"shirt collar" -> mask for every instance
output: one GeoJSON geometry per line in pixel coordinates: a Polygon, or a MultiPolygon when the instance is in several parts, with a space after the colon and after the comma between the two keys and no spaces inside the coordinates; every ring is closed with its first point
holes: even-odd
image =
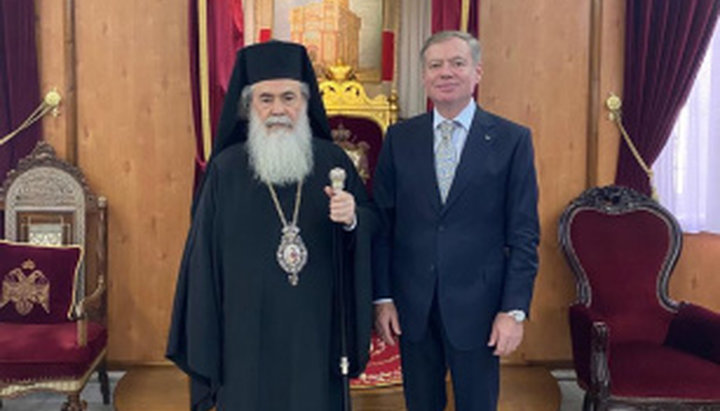
{"type": "Polygon", "coordinates": [[[433,109],[433,129],[437,129],[438,125],[444,121],[451,120],[459,124],[467,131],[469,130],[473,120],[477,106],[474,100],[470,98],[470,100],[463,110],[453,119],[446,119],[438,112],[436,108],[433,109]]]}

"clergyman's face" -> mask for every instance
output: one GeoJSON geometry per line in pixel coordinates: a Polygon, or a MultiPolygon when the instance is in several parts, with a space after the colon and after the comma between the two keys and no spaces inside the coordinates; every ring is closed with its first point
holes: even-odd
{"type": "Polygon", "coordinates": [[[305,99],[301,92],[301,83],[295,80],[289,79],[274,79],[257,82],[253,85],[252,92],[251,108],[255,111],[262,123],[265,124],[269,131],[273,131],[277,129],[293,129],[297,121],[298,116],[302,113],[305,105],[305,99]]]}
{"type": "Polygon", "coordinates": [[[463,40],[459,38],[451,38],[444,41],[430,45],[425,51],[423,58],[423,82],[428,96],[436,106],[454,106],[467,104],[472,99],[472,94],[482,75],[482,65],[474,63],[469,45],[463,40]]]}

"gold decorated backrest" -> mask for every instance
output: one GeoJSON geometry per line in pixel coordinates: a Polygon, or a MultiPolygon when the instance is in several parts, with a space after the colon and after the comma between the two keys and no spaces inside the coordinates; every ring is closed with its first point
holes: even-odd
{"type": "Polygon", "coordinates": [[[78,245],[85,250],[77,285],[77,299],[81,300],[86,294],[86,290],[95,290],[98,281],[103,281],[106,273],[106,198],[96,196],[88,186],[81,170],[58,158],[50,144],[41,141],[29,155],[21,160],[16,169],[9,172],[0,189],[0,206],[4,212],[4,231],[6,240],[42,245],[78,245]]]}
{"type": "Polygon", "coordinates": [[[394,91],[388,96],[380,94],[372,98],[368,97],[364,85],[355,79],[352,67],[340,64],[327,68],[325,78],[318,84],[329,120],[334,141],[346,151],[357,168],[364,181],[370,186],[371,178],[384,136],[389,126],[397,121],[398,114],[397,99],[394,91]]]}
{"type": "Polygon", "coordinates": [[[355,79],[353,67],[341,64],[329,67],[326,71],[325,78],[318,84],[328,116],[332,117],[340,115],[364,118],[372,120],[381,128],[383,136],[389,126],[397,121],[398,115],[397,97],[394,91],[388,96],[380,94],[372,98],[368,97],[364,85],[355,79]]]}

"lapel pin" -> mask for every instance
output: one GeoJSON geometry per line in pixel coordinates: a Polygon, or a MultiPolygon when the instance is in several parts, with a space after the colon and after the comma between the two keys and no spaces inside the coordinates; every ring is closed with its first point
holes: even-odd
{"type": "Polygon", "coordinates": [[[484,138],[486,141],[490,141],[491,140],[491,136],[489,134],[485,134],[484,138]]]}

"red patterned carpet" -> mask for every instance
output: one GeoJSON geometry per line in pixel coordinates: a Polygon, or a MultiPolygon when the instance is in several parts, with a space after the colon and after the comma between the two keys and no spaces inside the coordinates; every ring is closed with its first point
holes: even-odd
{"type": "Polygon", "coordinates": [[[402,380],[399,349],[397,344],[393,346],[388,345],[373,332],[371,343],[371,355],[365,371],[359,378],[351,380],[351,387],[358,389],[364,388],[383,387],[402,384],[402,380]]]}

